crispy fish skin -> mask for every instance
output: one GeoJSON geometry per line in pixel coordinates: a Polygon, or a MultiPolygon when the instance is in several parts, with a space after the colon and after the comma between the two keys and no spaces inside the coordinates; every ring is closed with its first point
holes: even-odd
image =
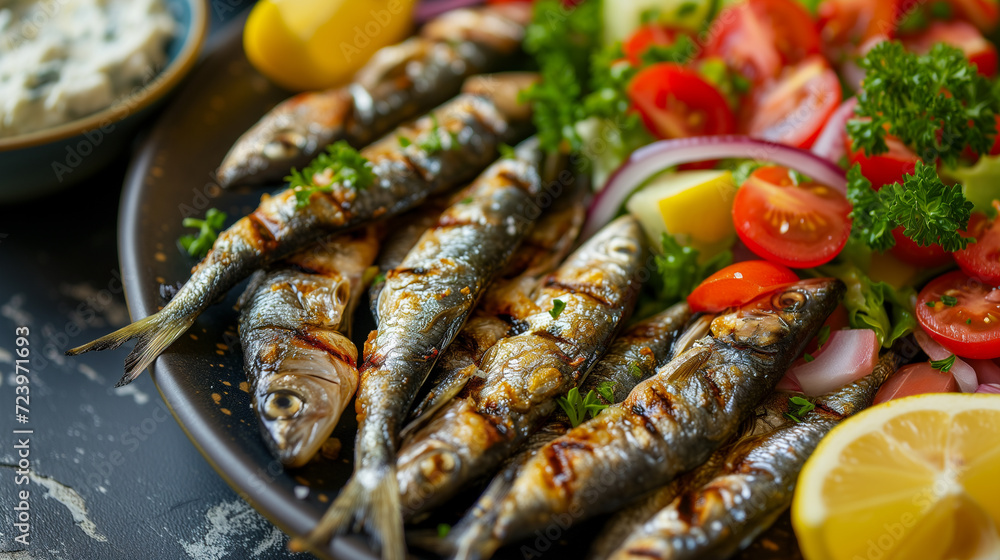
{"type": "MultiPolygon", "coordinates": [[[[815,400],[816,409],[806,414],[801,422],[789,422],[775,431],[745,440],[735,447],[727,459],[722,472],[702,487],[684,493],[634,532],[610,558],[617,560],[648,558],[670,559],[727,558],[746,547],[776,519],[791,503],[799,472],[822,438],[841,421],[870,405],[879,387],[900,365],[900,356],[891,350],[882,356],[871,374],[839,390],[815,400]]],[[[782,395],[786,403],[789,395],[782,395]]]]}
{"type": "Polygon", "coordinates": [[[313,542],[325,541],[331,534],[349,531],[352,524],[362,524],[371,539],[381,545],[383,558],[404,558],[405,549],[395,473],[396,443],[400,425],[415,395],[444,348],[451,342],[488,284],[500,272],[530,228],[532,220],[522,214],[542,187],[539,171],[543,155],[534,138],[519,145],[516,159],[501,159],[480,176],[469,191],[469,199],[454,204],[441,215],[436,226],[426,232],[400,265],[389,273],[379,300],[380,325],[365,344],[361,381],[356,406],[359,421],[354,474],[310,537],[313,542]]]}
{"type": "Polygon", "coordinates": [[[629,215],[614,221],[574,252],[561,267],[544,281],[534,299],[540,311],[526,318],[526,332],[502,340],[490,349],[482,364],[484,375],[441,409],[430,421],[403,444],[398,461],[399,479],[405,515],[413,516],[438,505],[470,481],[501,465],[557,406],[555,399],[580,382],[610,343],[634,304],[645,251],[644,239],[637,221],[629,215]],[[555,299],[565,304],[561,312],[554,313],[555,299]]]}
{"type": "Polygon", "coordinates": [[[478,369],[487,351],[501,339],[511,334],[526,317],[539,311],[530,296],[544,276],[554,270],[570,251],[583,224],[586,214],[584,190],[571,175],[546,185],[546,193],[551,197],[558,197],[555,208],[543,214],[508,263],[505,269],[484,294],[475,312],[444,353],[426,383],[427,391],[420,396],[409,417],[410,422],[403,435],[415,429],[461,390],[478,369]],[[561,194],[563,187],[571,187],[571,193],[561,194]]]}
{"type": "Polygon", "coordinates": [[[617,551],[640,527],[659,513],[683,493],[700,488],[709,482],[720,473],[736,444],[748,438],[759,438],[763,435],[769,434],[790,422],[782,413],[787,411],[787,395],[780,393],[773,393],[757,410],[753,418],[749,419],[746,430],[736,435],[731,443],[713,452],[707,461],[693,470],[685,473],[664,486],[650,492],[634,502],[614,513],[591,544],[587,556],[588,560],[605,560],[617,551]]]}
{"type": "Polygon", "coordinates": [[[291,257],[275,268],[256,277],[241,298],[239,331],[244,353],[244,366],[252,391],[252,407],[258,418],[264,440],[272,452],[286,467],[298,467],[307,463],[329,436],[353,396],[358,384],[357,349],[348,337],[351,317],[359,298],[364,270],[373,262],[379,245],[375,228],[369,228],[327,239],[291,257]]]}
{"type": "Polygon", "coordinates": [[[450,204],[444,197],[437,197],[395,220],[391,231],[384,240],[376,262],[379,276],[375,278],[369,287],[369,300],[370,310],[377,323],[378,319],[377,310],[378,298],[385,284],[385,275],[400,264],[422,235],[426,231],[436,224],[441,214],[450,204]]]}
{"type": "Polygon", "coordinates": [[[465,93],[410,125],[397,129],[397,133],[362,150],[361,154],[370,162],[375,179],[366,189],[358,189],[340,184],[330,184],[331,192],[314,192],[305,207],[298,207],[295,190],[287,189],[273,196],[264,195],[257,209],[220,234],[211,251],[193,270],[191,277],[163,309],[122,329],[67,352],[73,355],[92,350],[116,348],[129,339],[137,338],[138,342],[126,359],[124,376],[117,385],[128,384],[190,326],[204,309],[251,273],[287,256],[324,236],[356,228],[377,219],[397,215],[422,203],[427,197],[460,186],[490,164],[498,154],[498,146],[519,136],[528,122],[502,114],[492,98],[465,93]],[[439,139],[447,135],[443,149],[424,148],[432,134],[439,139]],[[402,147],[395,136],[403,136],[413,142],[402,147]]]}
{"type": "Polygon", "coordinates": [[[216,175],[221,186],[281,180],[291,166],[302,167],[328,145],[343,139],[356,148],[368,144],[402,123],[425,112],[458,94],[464,79],[474,74],[498,70],[518,52],[529,15],[528,10],[487,8],[450,11],[424,27],[420,35],[378,51],[355,76],[352,84],[339,88],[298,94],[279,104],[239,138],[221,163],[216,175]]]}
{"type": "Polygon", "coordinates": [[[665,485],[682,473],[697,467],[736,433],[741,423],[773,387],[841,299],[845,290],[843,283],[830,279],[804,280],[713,319],[710,336],[703,339],[659,369],[656,375],[637,386],[623,402],[613,406],[544,447],[527,463],[503,503],[492,534],[473,547],[476,557],[489,557],[502,544],[528,534],[558,518],[565,524],[617,509],[646,492],[665,485]]]}
{"type": "MultiPolygon", "coordinates": [[[[668,360],[675,340],[691,316],[687,303],[679,303],[632,326],[618,336],[601,359],[587,375],[579,390],[583,396],[609,383],[613,400],[607,401],[603,395],[598,395],[600,402],[608,405],[622,401],[637,384],[655,372],[657,367],[668,360]]],[[[500,473],[495,476],[477,502],[449,534],[449,539],[462,557],[463,544],[475,542],[476,536],[492,529],[494,509],[504,496],[517,476],[521,466],[541,447],[572,429],[572,424],[563,410],[557,410],[545,423],[543,427],[530,436],[517,455],[508,460],[500,473]]]]}

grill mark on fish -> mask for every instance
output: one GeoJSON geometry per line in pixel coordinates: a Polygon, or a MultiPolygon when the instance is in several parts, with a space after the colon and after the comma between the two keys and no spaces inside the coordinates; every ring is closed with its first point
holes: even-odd
{"type": "Polygon", "coordinates": [[[357,367],[356,359],[343,353],[338,349],[328,344],[316,337],[312,335],[307,331],[293,331],[293,335],[295,339],[305,344],[318,349],[349,365],[353,368],[357,367]]]}
{"type": "Polygon", "coordinates": [[[571,294],[578,294],[588,297],[601,305],[605,307],[614,307],[615,303],[608,300],[605,296],[595,293],[593,289],[589,286],[580,284],[575,284],[562,282],[554,278],[550,277],[545,282],[545,287],[564,291],[571,294]]]}

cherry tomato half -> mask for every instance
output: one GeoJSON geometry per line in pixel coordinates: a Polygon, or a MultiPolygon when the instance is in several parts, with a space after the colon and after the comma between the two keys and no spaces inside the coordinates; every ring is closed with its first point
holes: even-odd
{"type": "MultiPolygon", "coordinates": [[[[966,248],[955,253],[954,257],[960,268],[969,276],[976,277],[993,286],[1000,286],[1000,217],[991,220],[981,213],[972,214],[968,228],[968,234],[976,239],[975,243],[969,244],[966,248]]],[[[994,205],[999,205],[995,200],[994,205]]]]}
{"type": "Polygon", "coordinates": [[[936,243],[928,246],[921,246],[903,234],[904,228],[898,227],[891,231],[896,244],[890,249],[890,253],[903,262],[919,267],[932,268],[944,266],[953,262],[952,255],[936,243]]]}
{"type": "Polygon", "coordinates": [[[841,89],[838,77],[822,57],[817,55],[785,70],[780,79],[758,95],[756,102],[752,106],[752,114],[747,127],[750,136],[778,142],[805,149],[810,148],[817,138],[825,123],[841,102],[841,89]]]}
{"type": "Polygon", "coordinates": [[[829,261],[839,253],[846,243],[850,233],[851,222],[848,216],[852,207],[843,193],[816,182],[796,182],[788,169],[778,166],[758,168],[744,183],[737,193],[733,205],[733,219],[738,236],[754,253],[765,259],[788,266],[800,268],[814,267],[829,261]]]}
{"type": "Polygon", "coordinates": [[[943,275],[930,282],[919,294],[916,311],[918,321],[931,337],[950,351],[962,357],[977,359],[990,359],[1000,357],[1000,291],[961,271],[955,271],[943,275]],[[946,296],[946,301],[942,301],[942,296],[946,296]]]}
{"type": "Polygon", "coordinates": [[[692,311],[718,312],[731,307],[749,302],[762,294],[771,292],[777,288],[798,281],[798,276],[786,267],[765,261],[756,260],[737,263],[722,269],[704,280],[686,299],[692,311]]]}
{"type": "Polygon", "coordinates": [[[961,18],[975,25],[980,29],[984,31],[990,31],[995,28],[1000,18],[1000,5],[994,0],[949,0],[949,2],[961,18]]]}
{"type": "Polygon", "coordinates": [[[877,37],[892,38],[899,23],[902,0],[823,0],[819,5],[817,10],[820,34],[823,44],[837,48],[848,47],[858,47],[877,37]]]}
{"type": "Polygon", "coordinates": [[[709,36],[704,53],[709,56],[720,56],[732,67],[739,71],[753,82],[758,83],[777,76],[784,65],[797,63],[809,56],[820,52],[820,40],[811,16],[799,3],[793,0],[750,0],[727,8],[721,12],[708,32],[709,36]]]}
{"type": "Polygon", "coordinates": [[[867,155],[861,150],[854,150],[849,136],[845,136],[845,143],[849,156],[850,165],[859,164],[862,174],[871,182],[873,187],[877,190],[886,185],[903,182],[904,175],[915,173],[915,165],[920,159],[916,154],[894,137],[887,137],[886,142],[890,151],[877,155],[867,155]]]}
{"type": "Polygon", "coordinates": [[[995,46],[984,38],[977,28],[971,24],[964,21],[935,21],[921,33],[902,39],[907,49],[919,54],[925,54],[929,52],[934,44],[943,42],[960,49],[972,63],[976,65],[979,73],[988,77],[996,75],[998,63],[998,54],[995,46]]]}
{"type": "Polygon", "coordinates": [[[629,97],[650,131],[661,138],[678,138],[692,136],[728,134],[735,131],[735,118],[725,99],[717,89],[703,79],[694,71],[673,63],[658,63],[641,70],[633,79],[628,88],[629,97]]]}
{"type": "Polygon", "coordinates": [[[648,24],[640,27],[623,43],[622,48],[627,59],[634,65],[640,65],[642,56],[651,46],[668,46],[673,44],[679,35],[684,33],[674,28],[653,24],[648,24]]]}

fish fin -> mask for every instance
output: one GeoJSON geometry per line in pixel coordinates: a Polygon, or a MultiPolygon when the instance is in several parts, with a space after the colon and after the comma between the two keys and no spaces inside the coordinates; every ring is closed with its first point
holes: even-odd
{"type": "Polygon", "coordinates": [[[404,440],[410,435],[425,424],[447,403],[457,396],[468,383],[472,376],[472,373],[465,374],[471,367],[473,371],[477,367],[473,364],[463,370],[460,378],[453,378],[444,388],[444,392],[436,391],[416,407],[411,415],[409,422],[400,432],[400,441],[404,440]]]}
{"type": "Polygon", "coordinates": [[[198,313],[193,313],[178,317],[171,312],[168,306],[154,314],[86,344],[66,351],[66,355],[76,355],[95,350],[116,349],[129,339],[138,339],[138,343],[125,359],[125,373],[115,386],[120,387],[128,384],[140,375],[149,365],[158,356],[192,325],[198,313]]]}
{"type": "Polygon", "coordinates": [[[669,367],[673,366],[668,378],[668,382],[682,381],[689,378],[698,372],[701,367],[706,361],[710,354],[705,348],[688,351],[681,354],[664,367],[669,367]],[[675,365],[672,364],[678,360],[680,362],[675,365]]]}
{"type": "Polygon", "coordinates": [[[385,560],[395,560],[405,558],[406,554],[399,490],[395,465],[378,468],[378,472],[360,471],[355,473],[309,535],[296,544],[303,544],[309,549],[317,549],[323,546],[335,535],[359,531],[367,534],[371,545],[381,549],[381,557],[385,560]]]}

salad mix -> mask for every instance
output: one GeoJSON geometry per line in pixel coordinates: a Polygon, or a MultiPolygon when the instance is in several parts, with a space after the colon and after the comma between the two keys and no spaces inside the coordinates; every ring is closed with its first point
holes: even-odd
{"type": "Polygon", "coordinates": [[[585,236],[625,211],[636,216],[659,250],[655,260],[658,276],[647,285],[639,315],[685,298],[694,311],[719,311],[806,276],[836,276],[849,286],[844,305],[781,385],[813,395],[831,390],[871,372],[879,353],[912,332],[929,360],[918,368],[904,368],[883,390],[880,400],[931,391],[997,392],[1000,386],[1000,277],[1000,138],[1000,87],[997,80],[997,48],[988,36],[996,30],[1000,9],[995,1],[746,0],[741,2],[595,1],[539,0],[524,42],[543,78],[522,95],[531,102],[542,146],[574,154],[577,165],[590,174],[598,191],[591,206],[585,236]]]}

